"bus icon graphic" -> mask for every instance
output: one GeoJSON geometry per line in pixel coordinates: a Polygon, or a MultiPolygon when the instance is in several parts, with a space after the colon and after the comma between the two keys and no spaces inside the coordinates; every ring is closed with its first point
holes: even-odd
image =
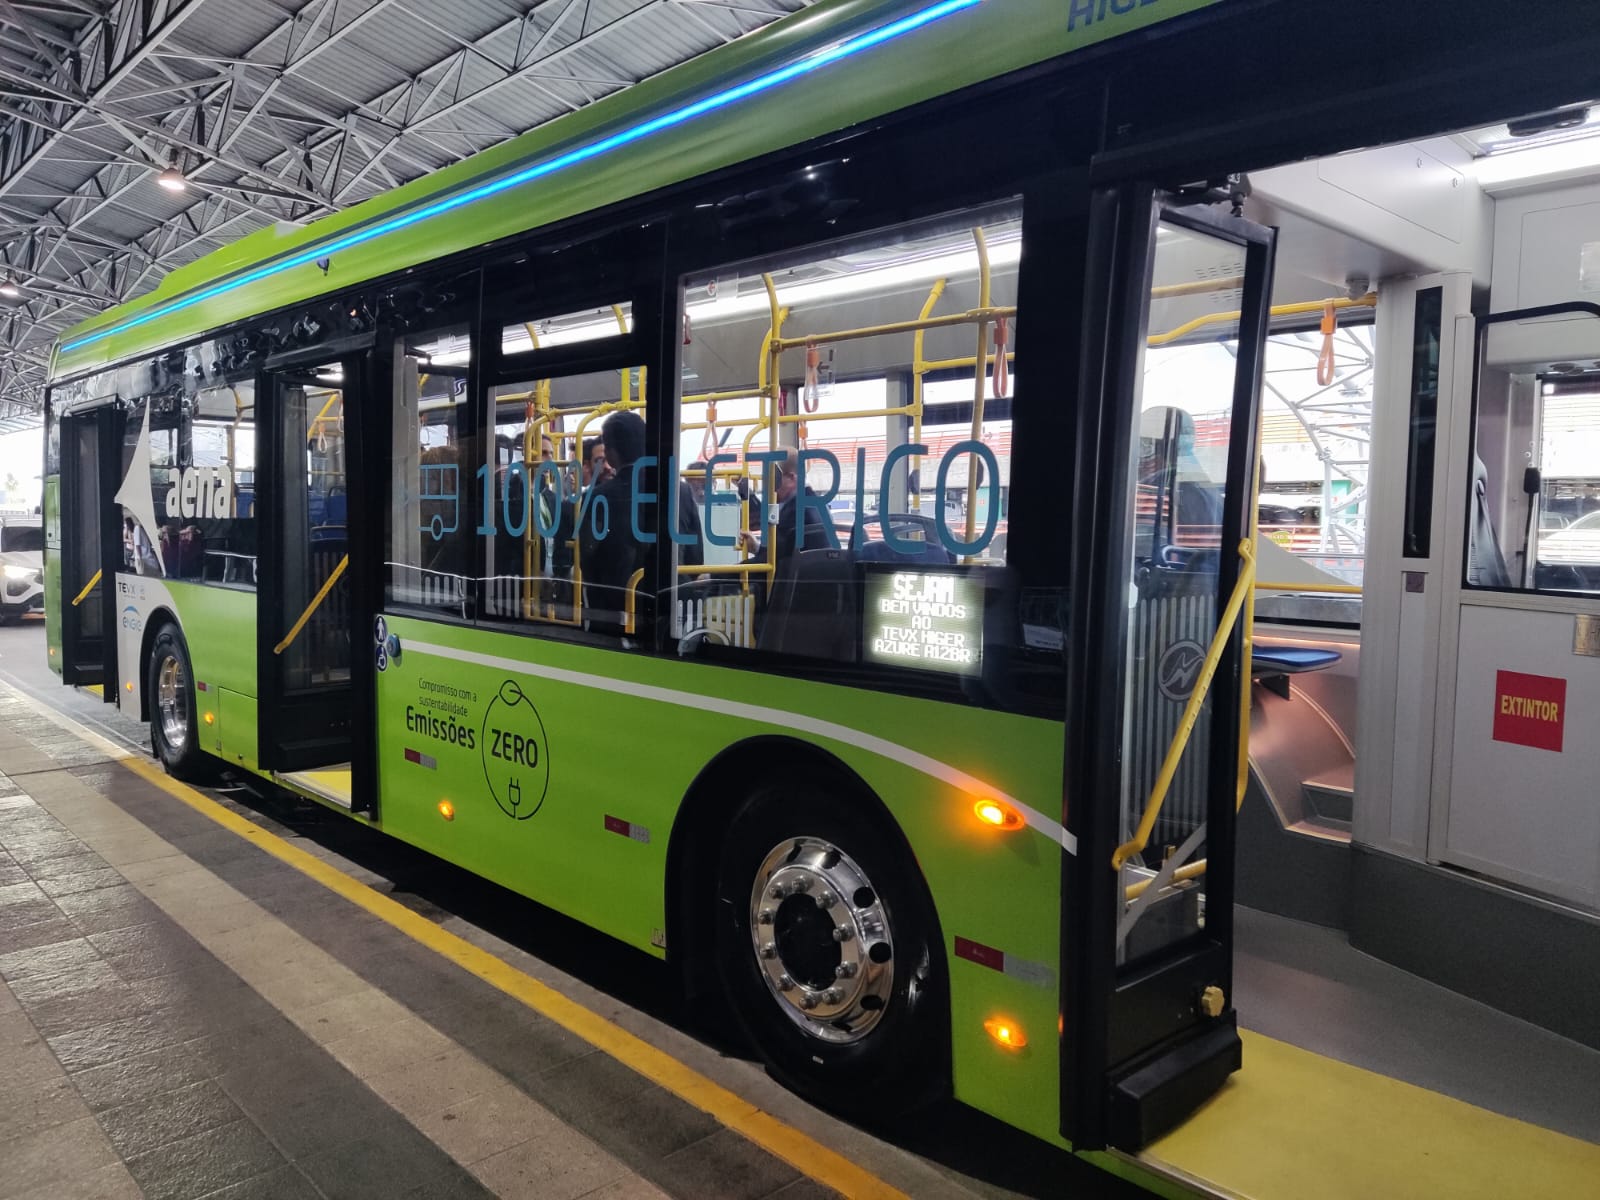
{"type": "Polygon", "coordinates": [[[443,536],[456,530],[459,523],[459,486],[458,469],[455,464],[423,464],[420,468],[420,490],[419,499],[422,505],[435,505],[434,515],[420,526],[421,531],[430,532],[435,541],[441,540],[443,536]]]}

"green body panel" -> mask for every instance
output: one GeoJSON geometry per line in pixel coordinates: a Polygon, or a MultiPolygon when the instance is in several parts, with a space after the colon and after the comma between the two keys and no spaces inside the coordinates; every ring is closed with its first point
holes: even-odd
{"type": "Polygon", "coordinates": [[[168,579],[163,581],[171,594],[197,681],[253,697],[256,693],[256,594],[251,591],[168,579]]]}
{"type": "Polygon", "coordinates": [[[44,587],[47,658],[50,669],[59,675],[63,672],[62,649],[62,607],[64,600],[62,593],[62,562],[60,546],[60,475],[53,474],[44,477],[42,493],[42,509],[45,534],[44,565],[44,587]]]}
{"type": "MultiPolygon", "coordinates": [[[[1061,848],[1036,830],[996,831],[976,821],[973,795],[925,771],[839,737],[793,732],[788,714],[880,737],[962,771],[1045,813],[1060,809],[1063,738],[1059,723],[942,703],[392,616],[387,623],[403,648],[378,677],[381,822],[384,830],[657,955],[665,926],[667,848],[681,801],[701,772],[725,749],[751,738],[790,735],[820,746],[852,769],[879,796],[906,836],[939,911],[951,979],[955,1085],[959,1098],[1043,1138],[1058,1138],[1053,1098],[1058,1094],[1056,1040],[1061,848]],[[956,935],[980,942],[1038,970],[1027,980],[952,956],[956,935]],[[1002,1051],[986,1035],[982,1021],[1000,1014],[1021,1025],[1033,1043],[1021,1052],[1002,1051]],[[538,742],[538,754],[512,767],[496,756],[498,728],[538,742]],[[522,819],[504,811],[491,790],[490,775],[519,778],[522,819]],[[504,660],[500,663],[464,662],[423,650],[426,645],[504,660]],[[752,715],[705,710],[703,702],[759,707],[752,715]],[[531,705],[507,704],[503,687],[510,680],[531,705]],[[629,823],[634,836],[606,829],[607,816],[629,823]],[[445,723],[418,731],[417,712],[445,723]],[[437,806],[448,799],[454,819],[444,820],[437,806]]],[[[774,774],[788,770],[774,752],[774,774]]]]}
{"type": "MultiPolygon", "coordinates": [[[[211,752],[229,763],[254,771],[259,770],[258,727],[258,711],[256,699],[227,689],[219,689],[215,692],[214,709],[217,719],[211,752]]],[[[200,706],[202,713],[208,708],[207,702],[201,701],[200,706]]]]}
{"type": "MultiPolygon", "coordinates": [[[[237,320],[600,208],[828,133],[1212,4],[1220,0],[1121,0],[1130,10],[1086,20],[1062,0],[985,0],[855,56],[584,162],[338,252],[325,273],[310,261],[69,351],[58,347],[52,363],[53,380],[185,341],[237,320]]],[[[471,158],[299,229],[267,228],[172,273],[149,295],[109,310],[63,334],[63,343],[115,326],[227,277],[309,248],[402,209],[442,198],[662,114],[929,6],[904,0],[824,0],[810,9],[471,158]]]]}

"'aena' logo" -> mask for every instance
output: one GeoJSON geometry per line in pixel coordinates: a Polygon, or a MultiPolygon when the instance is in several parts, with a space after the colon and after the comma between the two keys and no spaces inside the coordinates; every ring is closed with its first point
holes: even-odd
{"type": "Polygon", "coordinates": [[[1196,641],[1185,639],[1172,644],[1161,657],[1158,667],[1157,683],[1162,695],[1176,703],[1186,702],[1193,690],[1205,657],[1205,651],[1196,641]]]}
{"type": "Polygon", "coordinates": [[[234,490],[232,473],[224,464],[210,467],[190,467],[182,469],[166,495],[165,505],[166,515],[174,519],[228,519],[233,516],[234,490]]]}

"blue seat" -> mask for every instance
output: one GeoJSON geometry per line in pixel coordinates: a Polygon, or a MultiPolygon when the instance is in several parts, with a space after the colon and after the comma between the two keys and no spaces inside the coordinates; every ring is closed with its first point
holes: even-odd
{"type": "Polygon", "coordinates": [[[1258,646],[1252,650],[1252,672],[1254,676],[1269,675],[1291,675],[1327,669],[1341,660],[1342,656],[1340,652],[1319,647],[1303,646],[1258,646]]]}

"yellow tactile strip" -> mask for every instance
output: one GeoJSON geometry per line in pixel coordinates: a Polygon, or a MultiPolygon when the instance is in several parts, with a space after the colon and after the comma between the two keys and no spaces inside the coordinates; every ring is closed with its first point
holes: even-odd
{"type": "Polygon", "coordinates": [[[1464,1102],[1256,1034],[1244,1032],[1244,1070],[1185,1124],[1150,1147],[1144,1157],[1252,1200],[1292,1197],[1296,1200],[1443,1200],[1567,1200],[1600,1196],[1600,1146],[1478,1108],[1464,1102]]]}
{"type": "Polygon", "coordinates": [[[817,1181],[847,1197],[869,1200],[904,1200],[904,1194],[860,1166],[695,1071],[668,1054],[483,950],[213,801],[196,790],[166,776],[156,764],[131,756],[120,760],[126,768],[226,828],[558,1024],[817,1181]]]}

